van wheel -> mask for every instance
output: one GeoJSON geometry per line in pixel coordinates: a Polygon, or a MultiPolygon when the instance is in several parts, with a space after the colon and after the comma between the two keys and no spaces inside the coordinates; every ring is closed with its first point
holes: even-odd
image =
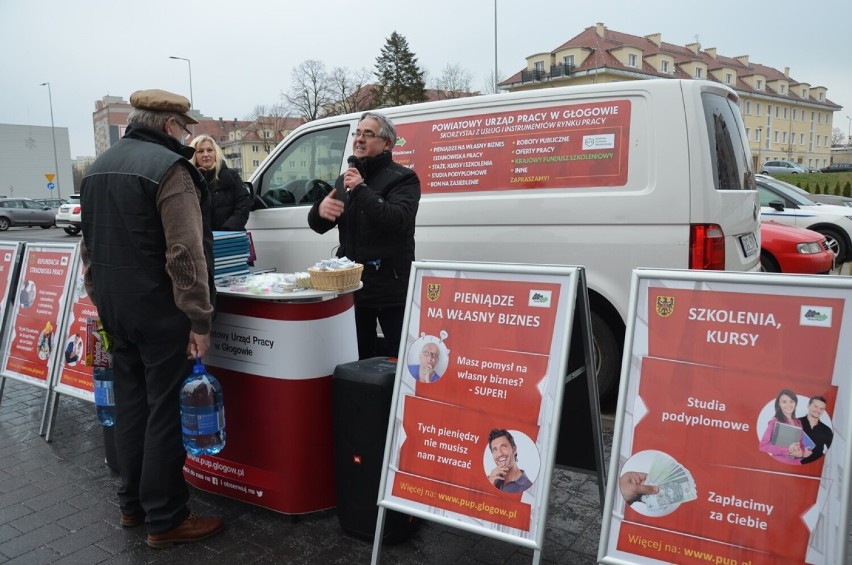
{"type": "Polygon", "coordinates": [[[592,310],[591,317],[593,344],[595,354],[596,372],[598,387],[598,394],[600,399],[606,399],[617,392],[619,384],[623,345],[619,343],[613,331],[602,317],[592,310]]]}
{"type": "Polygon", "coordinates": [[[828,228],[819,228],[814,230],[826,237],[828,248],[835,252],[835,263],[838,265],[849,260],[848,253],[849,251],[845,242],[845,239],[835,230],[828,228]]]}
{"type": "Polygon", "coordinates": [[[10,222],[7,218],[3,217],[0,217],[0,231],[6,231],[10,226],[10,222]]]}

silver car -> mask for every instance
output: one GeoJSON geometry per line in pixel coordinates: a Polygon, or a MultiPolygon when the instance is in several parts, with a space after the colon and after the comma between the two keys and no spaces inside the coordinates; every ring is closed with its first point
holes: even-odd
{"type": "Polygon", "coordinates": [[[780,160],[770,160],[763,163],[759,170],[761,174],[799,174],[808,173],[807,169],[796,163],[790,161],[780,160]]]}
{"type": "Polygon", "coordinates": [[[6,231],[8,228],[21,226],[30,227],[39,226],[45,229],[53,227],[55,219],[55,211],[49,207],[27,198],[2,198],[0,201],[0,231],[6,231]]]}

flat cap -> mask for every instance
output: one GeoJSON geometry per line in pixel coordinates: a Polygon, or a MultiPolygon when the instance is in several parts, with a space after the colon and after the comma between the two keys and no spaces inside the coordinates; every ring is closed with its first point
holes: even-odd
{"type": "Polygon", "coordinates": [[[187,124],[195,124],[199,122],[187,114],[190,108],[190,101],[184,96],[158,89],[149,89],[147,90],[140,90],[131,94],[130,99],[131,105],[135,108],[146,110],[177,113],[182,114],[187,124]]]}

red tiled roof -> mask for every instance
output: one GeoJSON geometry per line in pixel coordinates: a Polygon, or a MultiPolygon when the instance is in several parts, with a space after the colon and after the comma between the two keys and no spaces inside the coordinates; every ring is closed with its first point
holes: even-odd
{"type": "MultiPolygon", "coordinates": [[[[659,46],[647,38],[615,31],[604,27],[604,37],[597,34],[597,26],[590,26],[552,51],[551,55],[559,51],[570,48],[581,48],[592,52],[580,65],[573,69],[573,73],[602,68],[606,68],[637,72],[650,76],[670,78],[693,78],[680,69],[680,65],[692,61],[702,61],[710,71],[726,67],[732,68],[736,72],[737,80],[734,86],[737,90],[748,92],[756,92],[752,87],[741,79],[758,73],[764,75],[766,84],[778,80],[788,81],[787,93],[781,94],[767,84],[762,92],[792,100],[803,100],[796,87],[802,83],[771,67],[749,61],[745,64],[736,58],[716,54],[715,58],[706,50],[696,53],[687,47],[660,41],[659,46]],[[612,54],[613,50],[623,47],[632,47],[643,51],[643,61],[641,69],[624,65],[612,54]],[[659,53],[670,55],[674,60],[675,66],[674,73],[661,73],[645,62],[645,58],[659,53]]],[[[507,86],[521,82],[525,68],[500,83],[507,86]]],[[[828,100],[821,102],[809,96],[808,102],[840,107],[828,100]]],[[[707,80],[719,82],[712,74],[708,73],[707,80]]],[[[545,71],[543,77],[549,77],[549,72],[545,71]]]]}

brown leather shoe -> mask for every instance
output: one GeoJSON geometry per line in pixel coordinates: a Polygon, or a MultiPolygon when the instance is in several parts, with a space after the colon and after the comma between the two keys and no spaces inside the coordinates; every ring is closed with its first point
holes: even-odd
{"type": "Polygon", "coordinates": [[[126,528],[132,528],[137,527],[143,524],[146,516],[145,512],[138,512],[140,513],[128,514],[121,513],[120,518],[120,523],[121,527],[126,528]]]}
{"type": "Polygon", "coordinates": [[[219,533],[223,530],[224,526],[222,519],[210,517],[199,517],[192,514],[176,527],[166,532],[159,534],[148,534],[147,538],[147,542],[150,547],[157,549],[169,547],[176,544],[193,542],[205,539],[219,533]]]}

